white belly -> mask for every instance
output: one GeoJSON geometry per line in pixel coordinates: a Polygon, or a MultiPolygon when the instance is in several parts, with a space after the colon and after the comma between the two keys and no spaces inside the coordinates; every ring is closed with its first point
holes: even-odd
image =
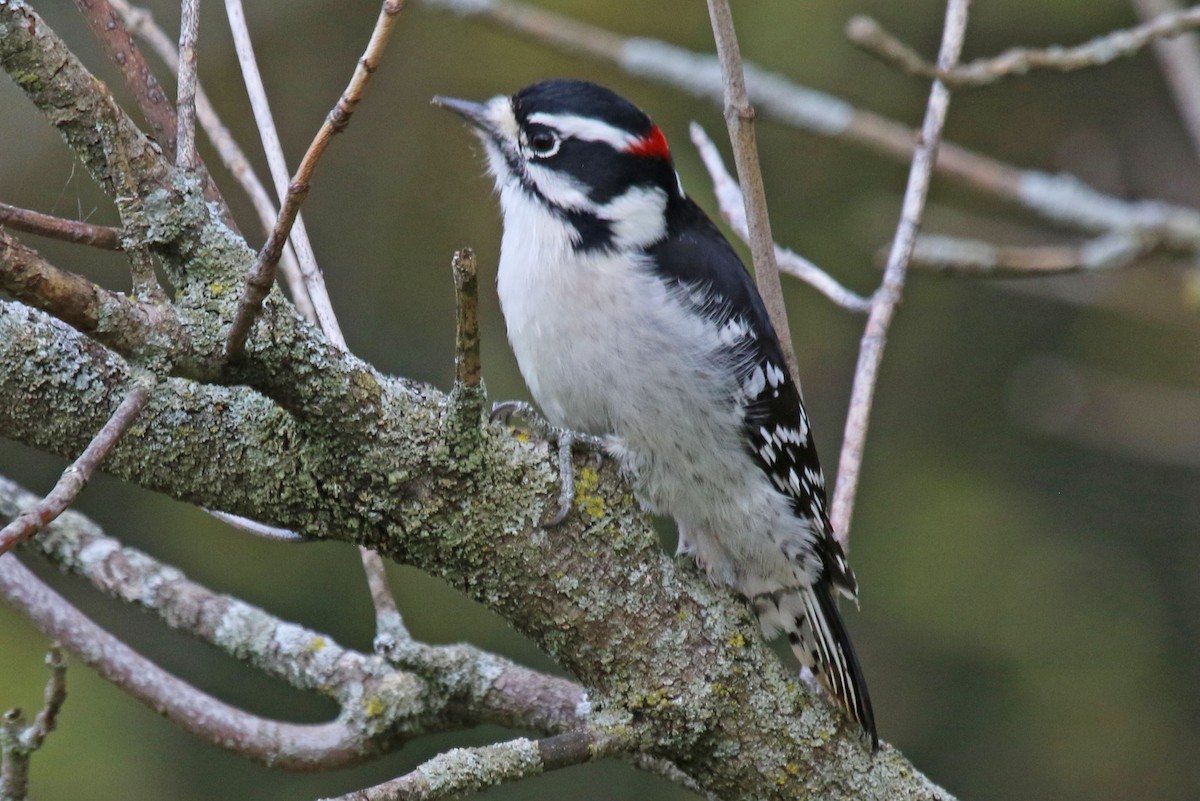
{"type": "Polygon", "coordinates": [[[524,200],[525,209],[508,205],[498,280],[499,295],[510,340],[523,376],[535,400],[552,424],[616,439],[614,450],[635,479],[640,495],[654,510],[674,516],[694,540],[702,561],[716,580],[743,588],[748,579],[790,579],[792,569],[778,547],[781,537],[805,536],[783,497],[771,488],[745,448],[737,382],[717,324],[690,312],[675,291],[626,257],[606,254],[577,255],[572,249],[554,245],[568,240],[557,234],[531,241],[515,234],[563,225],[536,204],[524,200]],[[541,215],[535,220],[513,219],[514,214],[541,215]]]}

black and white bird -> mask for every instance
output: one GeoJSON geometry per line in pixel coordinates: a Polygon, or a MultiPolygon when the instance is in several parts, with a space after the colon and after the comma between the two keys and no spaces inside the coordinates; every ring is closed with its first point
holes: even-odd
{"type": "Polygon", "coordinates": [[[824,480],[798,386],[791,379],[776,335],[750,275],[727,240],[682,189],[664,134],[640,109],[608,89],[583,81],[549,80],[482,104],[440,97],[433,102],[464,116],[482,140],[500,197],[504,223],[497,286],[510,342],[532,395],[551,424],[601,437],[631,476],[644,504],[677,520],[680,552],[692,555],[714,582],[732,587],[750,600],[766,634],[786,633],[796,655],[878,748],[878,739],[866,685],[834,597],[855,597],[857,583],[827,518],[824,480]]]}

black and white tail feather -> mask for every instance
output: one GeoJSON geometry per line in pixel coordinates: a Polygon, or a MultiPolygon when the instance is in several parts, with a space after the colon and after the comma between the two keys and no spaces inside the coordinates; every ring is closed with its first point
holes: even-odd
{"type": "Polygon", "coordinates": [[[510,342],[528,387],[551,424],[608,438],[648,506],[677,519],[681,552],[693,555],[714,582],[733,587],[751,601],[767,634],[785,633],[798,657],[876,748],[879,742],[866,685],[835,603],[836,593],[854,597],[858,586],[827,520],[824,480],[799,389],[788,372],[779,342],[751,277],[728,241],[682,189],[663,132],[637,107],[607,89],[583,81],[545,81],[483,104],[443,98],[434,101],[468,119],[484,143],[505,217],[497,284],[510,342]]]}

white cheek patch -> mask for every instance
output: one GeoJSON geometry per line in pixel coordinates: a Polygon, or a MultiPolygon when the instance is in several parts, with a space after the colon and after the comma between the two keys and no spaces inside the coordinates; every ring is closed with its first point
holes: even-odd
{"type": "Polygon", "coordinates": [[[586,188],[567,174],[536,164],[526,164],[526,174],[544,198],[553,206],[567,209],[592,211],[594,205],[588,197],[586,188]]]}
{"type": "Polygon", "coordinates": [[[617,245],[621,247],[645,247],[661,239],[666,234],[666,215],[667,195],[660,189],[655,187],[635,186],[594,210],[598,216],[612,223],[612,231],[617,245]]]}
{"type": "Polygon", "coordinates": [[[628,132],[596,119],[576,115],[545,113],[534,113],[528,117],[529,122],[546,125],[557,130],[564,139],[573,137],[581,140],[603,142],[620,152],[625,150],[638,138],[628,132]]]}

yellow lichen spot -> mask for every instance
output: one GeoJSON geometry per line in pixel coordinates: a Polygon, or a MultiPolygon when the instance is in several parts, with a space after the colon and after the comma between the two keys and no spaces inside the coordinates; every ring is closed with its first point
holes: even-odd
{"type": "Polygon", "coordinates": [[[594,492],[599,487],[599,473],[593,468],[585,467],[578,472],[576,479],[575,503],[582,508],[585,513],[594,519],[598,519],[605,514],[606,509],[605,500],[594,492]]]}
{"type": "Polygon", "coordinates": [[[785,772],[790,776],[794,778],[800,776],[800,768],[798,764],[794,762],[788,762],[784,768],[785,772]]]}
{"type": "Polygon", "coordinates": [[[372,698],[367,701],[365,710],[368,717],[377,717],[383,713],[385,708],[383,702],[377,698],[372,698]]]}
{"type": "Polygon", "coordinates": [[[225,292],[226,287],[222,284],[218,282],[215,282],[209,285],[209,289],[212,295],[219,297],[225,292]]]}
{"type": "Polygon", "coordinates": [[[678,613],[677,616],[680,621],[685,621],[689,617],[689,613],[685,610],[681,609],[678,613]]]}
{"type": "Polygon", "coordinates": [[[312,638],[306,648],[308,652],[313,653],[321,651],[326,645],[325,637],[317,636],[312,638]]]}
{"type": "Polygon", "coordinates": [[[727,645],[731,648],[739,650],[745,648],[747,644],[746,638],[744,636],[741,632],[737,632],[727,640],[727,645]]]}
{"type": "Polygon", "coordinates": [[[528,443],[530,440],[530,435],[528,431],[521,429],[514,429],[513,436],[519,441],[523,443],[528,443]]]}

